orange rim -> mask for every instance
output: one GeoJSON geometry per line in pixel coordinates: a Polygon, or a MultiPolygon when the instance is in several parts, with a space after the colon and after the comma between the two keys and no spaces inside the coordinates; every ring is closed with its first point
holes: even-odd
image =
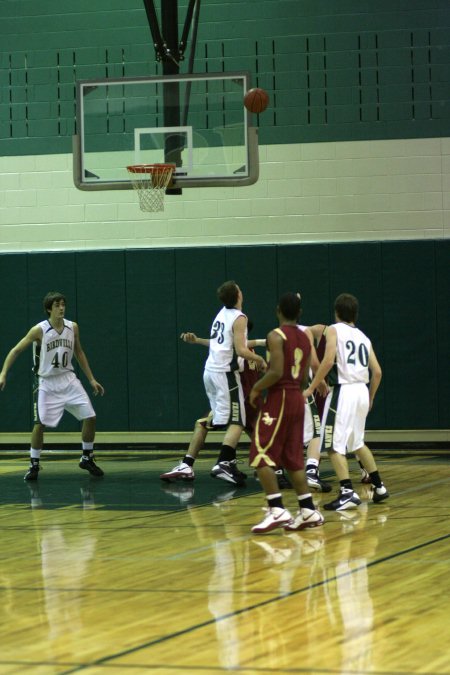
{"type": "Polygon", "coordinates": [[[176,168],[176,164],[141,164],[137,165],[133,165],[127,166],[127,170],[131,173],[140,174],[157,174],[161,172],[170,170],[174,171],[176,168]]]}

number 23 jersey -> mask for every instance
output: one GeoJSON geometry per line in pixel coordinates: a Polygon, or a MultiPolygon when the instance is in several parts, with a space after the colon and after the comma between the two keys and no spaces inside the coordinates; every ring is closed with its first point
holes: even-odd
{"type": "Polygon", "coordinates": [[[64,319],[64,325],[63,329],[60,333],[52,327],[48,320],[41,321],[38,325],[42,330],[42,335],[41,344],[35,342],[33,351],[35,372],[39,377],[46,378],[51,378],[65,374],[74,372],[72,361],[74,350],[75,335],[72,321],[64,319]]]}
{"type": "Polygon", "coordinates": [[[331,326],[335,329],[337,334],[336,357],[336,361],[328,377],[330,386],[337,384],[368,383],[370,378],[368,365],[371,348],[371,341],[362,331],[355,327],[345,323],[336,323],[331,326]]]}
{"type": "Polygon", "coordinates": [[[241,316],[245,316],[242,311],[235,308],[229,308],[223,307],[214,320],[212,325],[210,334],[209,353],[205,366],[206,370],[214,371],[231,372],[235,371],[239,369],[238,357],[234,349],[234,343],[233,326],[237,318],[241,316]]]}

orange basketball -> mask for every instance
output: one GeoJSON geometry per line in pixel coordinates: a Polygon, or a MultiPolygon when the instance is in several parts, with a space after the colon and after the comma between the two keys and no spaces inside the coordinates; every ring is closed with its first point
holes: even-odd
{"type": "Polygon", "coordinates": [[[256,113],[260,113],[266,110],[269,103],[269,95],[264,89],[260,88],[252,88],[245,94],[244,99],[244,104],[246,108],[249,112],[256,113]]]}

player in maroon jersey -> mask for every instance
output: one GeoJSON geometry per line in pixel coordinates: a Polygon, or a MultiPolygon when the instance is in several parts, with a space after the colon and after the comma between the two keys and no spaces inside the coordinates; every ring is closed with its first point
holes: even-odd
{"type": "Polygon", "coordinates": [[[267,388],[267,399],[262,402],[253,434],[249,460],[251,466],[255,468],[265,493],[268,505],[265,518],[251,529],[255,533],[265,533],[282,526],[288,531],[299,530],[322,525],[324,520],[320,512],[316,510],[308,487],[304,469],[303,448],[304,401],[302,391],[307,386],[311,355],[310,341],[304,332],[298,330],[297,325],[301,310],[300,294],[286,293],[280,299],[277,309],[279,326],[267,335],[267,348],[270,353],[269,367],[263,377],[256,382],[250,393],[250,404],[255,405],[261,401],[261,393],[267,388]],[[298,498],[298,512],[294,518],[284,507],[275,472],[276,466],[282,466],[287,472],[298,498]]]}

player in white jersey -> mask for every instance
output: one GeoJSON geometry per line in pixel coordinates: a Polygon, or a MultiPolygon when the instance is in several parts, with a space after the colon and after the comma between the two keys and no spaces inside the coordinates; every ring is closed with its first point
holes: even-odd
{"type": "Polygon", "coordinates": [[[364,442],[365,422],[381,380],[382,372],[369,338],[355,326],[358,314],[358,300],[352,295],[344,293],[336,298],[334,306],[336,323],[328,327],[326,335],[326,347],[324,357],[309,387],[304,393],[305,397],[309,396],[327,375],[330,389],[325,405],[321,429],[321,448],[328,451],[334,469],[340,482],[340,493],[334,501],[324,505],[324,509],[341,511],[357,507],[361,502],[352,485],[350,478],[346,453],[354,452],[369,474],[373,488],[373,500],[376,504],[390,496],[382,482],[372,454],[364,442]]]}
{"type": "Polygon", "coordinates": [[[236,468],[236,448],[246,422],[245,417],[244,398],[239,371],[238,357],[255,362],[259,369],[265,369],[265,360],[247,347],[247,317],[242,311],[243,293],[235,281],[227,281],[220,286],[217,292],[219,300],[224,304],[212,323],[209,341],[209,354],[205,364],[203,380],[212,413],[212,428],[226,430],[218,459],[211,471],[211,476],[239,485],[245,484],[245,475],[236,468]]]}
{"type": "Polygon", "coordinates": [[[57,292],[50,292],[44,298],[43,305],[48,318],[32,327],[27,334],[9,352],[4,362],[0,377],[0,389],[4,389],[8,371],[20,353],[32,345],[33,349],[35,382],[33,387],[34,411],[34,425],[31,438],[30,457],[31,463],[24,480],[37,480],[40,467],[39,461],[43,445],[45,427],[57,427],[65,410],[82,422],[82,454],[79,464],[80,468],[95,476],[102,476],[103,472],[94,461],[93,450],[96,422],[96,416],[89,398],[83,386],[73,370],[72,359],[74,354],[92,387],[94,394],[104,394],[103,386],[94,378],[86,356],[81,346],[78,325],[74,322],[65,319],[65,296],[57,292]]]}
{"type": "MultiPolygon", "coordinates": [[[[183,458],[173,469],[160,475],[161,480],[169,483],[193,481],[195,477],[194,466],[196,460],[203,447],[209,431],[213,431],[212,420],[213,414],[211,410],[209,413],[196,420],[194,430],[190,440],[188,449],[183,458]]],[[[245,431],[250,438],[258,412],[248,403],[248,395],[254,382],[260,377],[254,361],[249,361],[239,357],[239,369],[244,398],[246,422],[245,431]]],[[[210,339],[198,337],[194,332],[184,332],[179,336],[185,343],[201,345],[209,348],[210,339]]],[[[266,338],[262,339],[252,339],[247,341],[247,347],[253,351],[255,347],[266,347],[266,338]]],[[[248,333],[254,325],[248,319],[248,333]]],[[[189,489],[178,492],[179,495],[187,494],[189,489]]],[[[177,494],[169,488],[167,491],[177,494]]]]}

